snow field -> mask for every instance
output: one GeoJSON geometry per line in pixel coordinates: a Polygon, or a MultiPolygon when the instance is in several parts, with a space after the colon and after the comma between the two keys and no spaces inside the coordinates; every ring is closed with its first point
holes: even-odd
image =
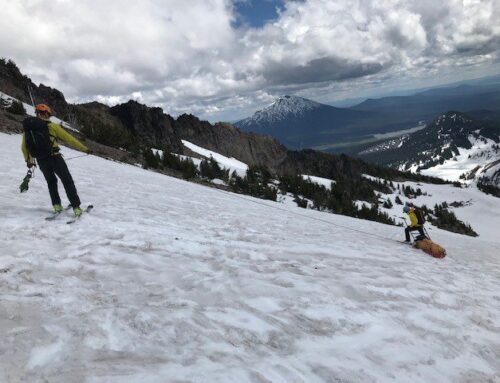
{"type": "Polygon", "coordinates": [[[186,140],[182,140],[182,144],[194,152],[200,154],[208,159],[212,157],[222,167],[230,170],[231,174],[234,170],[240,176],[244,177],[248,168],[248,165],[232,157],[230,158],[209,150],[196,145],[186,140]]]}
{"type": "Polygon", "coordinates": [[[493,140],[484,138],[480,139],[476,139],[471,134],[468,138],[472,146],[471,149],[459,148],[459,155],[455,156],[451,159],[447,160],[442,164],[439,164],[428,169],[421,170],[421,174],[437,177],[448,180],[471,183],[472,181],[465,181],[458,178],[463,174],[469,172],[478,166],[481,168],[476,174],[481,177],[481,170],[487,165],[498,159],[498,156],[493,148],[496,144],[493,140]]]}
{"type": "MultiPolygon", "coordinates": [[[[4,335],[0,347],[0,381],[11,382],[258,382],[497,382],[500,378],[500,351],[499,304],[500,262],[497,243],[434,230],[435,239],[448,249],[448,257],[441,261],[393,240],[403,238],[400,228],[319,212],[228,193],[92,156],[68,162],[83,202],[95,204],[95,210],[74,225],[65,225],[65,218],[49,223],[43,219],[51,209],[44,179],[38,171],[27,194],[20,194],[18,187],[25,173],[18,135],[0,134],[0,175],[0,331],[4,335]]],[[[75,152],[62,148],[69,158],[75,152]]]]}
{"type": "MultiPolygon", "coordinates": [[[[400,188],[408,186],[414,189],[420,188],[426,194],[410,199],[399,193],[397,189],[391,194],[385,194],[381,193],[383,200],[390,198],[394,206],[390,209],[380,206],[380,210],[385,212],[395,219],[397,223],[401,222],[400,218],[404,216],[408,219],[402,210],[404,206],[395,204],[395,197],[399,196],[403,204],[410,202],[418,206],[425,205],[430,208],[433,208],[435,204],[458,202],[464,202],[466,206],[458,207],[449,206],[449,210],[454,212],[457,218],[469,224],[479,235],[482,240],[497,242],[500,240],[498,235],[500,224],[500,200],[497,198],[482,192],[474,185],[464,188],[458,188],[451,185],[437,185],[413,182],[399,182],[400,188]]],[[[431,233],[431,237],[433,231],[438,229],[427,223],[426,227],[431,233]]],[[[397,181],[393,184],[397,188],[397,181]]],[[[500,251],[498,253],[500,257],[500,251]]]]}

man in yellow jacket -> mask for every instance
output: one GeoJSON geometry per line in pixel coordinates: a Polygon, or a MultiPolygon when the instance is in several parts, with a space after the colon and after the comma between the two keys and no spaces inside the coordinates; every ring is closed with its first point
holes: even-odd
{"type": "Polygon", "coordinates": [[[44,176],[47,182],[54,211],[57,214],[63,211],[58,190],[58,184],[57,177],[59,177],[63,185],[76,217],[82,215],[81,203],[74,182],[67,166],[60,152],[58,140],[77,150],[90,154],[92,152],[88,148],[67,132],[59,125],[49,121],[52,114],[51,108],[44,104],[40,104],[35,107],[36,117],[28,117],[23,122],[22,151],[27,164],[28,168],[38,165],[44,176]]]}
{"type": "Polygon", "coordinates": [[[408,214],[410,221],[410,225],[405,228],[405,230],[406,242],[410,242],[410,232],[418,230],[419,233],[422,237],[426,238],[423,228],[423,224],[419,223],[415,207],[409,206],[404,206],[403,211],[407,214],[408,214]]]}

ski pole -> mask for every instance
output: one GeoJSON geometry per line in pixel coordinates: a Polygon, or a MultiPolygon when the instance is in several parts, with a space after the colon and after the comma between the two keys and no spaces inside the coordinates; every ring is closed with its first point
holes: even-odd
{"type": "Polygon", "coordinates": [[[90,155],[88,154],[82,154],[84,155],[80,155],[68,158],[65,158],[65,161],[73,160],[74,159],[84,157],[90,155]]]}
{"type": "Polygon", "coordinates": [[[423,226],[422,225],[423,231],[424,229],[425,234],[429,240],[431,240],[430,235],[428,233],[427,229],[423,226]]]}

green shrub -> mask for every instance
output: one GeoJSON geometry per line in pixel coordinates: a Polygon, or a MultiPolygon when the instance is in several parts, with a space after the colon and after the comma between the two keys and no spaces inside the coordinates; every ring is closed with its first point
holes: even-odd
{"type": "Polygon", "coordinates": [[[435,205],[433,213],[435,217],[430,219],[433,224],[442,229],[460,234],[463,234],[474,237],[479,235],[474,231],[470,225],[463,222],[459,220],[453,212],[448,210],[448,205],[445,201],[444,203],[435,205]]]}
{"type": "Polygon", "coordinates": [[[152,149],[150,148],[145,148],[143,152],[144,163],[144,167],[147,169],[150,168],[155,169],[159,169],[161,166],[160,157],[158,153],[153,153],[152,149]]]}
{"type": "Polygon", "coordinates": [[[198,176],[198,168],[190,158],[183,159],[176,155],[170,152],[168,148],[163,151],[163,156],[161,160],[163,165],[168,168],[179,171],[182,173],[184,179],[190,179],[194,178],[198,176]]]}

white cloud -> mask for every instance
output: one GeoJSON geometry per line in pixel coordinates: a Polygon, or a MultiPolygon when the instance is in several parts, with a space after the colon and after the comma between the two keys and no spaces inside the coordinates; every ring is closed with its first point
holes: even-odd
{"type": "Polygon", "coordinates": [[[276,20],[259,29],[232,27],[236,17],[231,0],[144,0],[140,2],[130,0],[80,1],[0,0],[0,51],[3,56],[14,59],[22,69],[34,79],[58,88],[74,101],[96,99],[110,103],[134,98],[146,103],[163,106],[168,113],[192,112],[212,119],[250,112],[266,103],[276,94],[287,91],[325,98],[337,89],[348,94],[349,84],[353,88],[379,85],[392,81],[437,76],[442,72],[459,72],[462,67],[485,67],[499,59],[500,31],[500,3],[495,0],[472,1],[398,0],[373,1],[349,0],[322,0],[288,1],[276,20]]]}

